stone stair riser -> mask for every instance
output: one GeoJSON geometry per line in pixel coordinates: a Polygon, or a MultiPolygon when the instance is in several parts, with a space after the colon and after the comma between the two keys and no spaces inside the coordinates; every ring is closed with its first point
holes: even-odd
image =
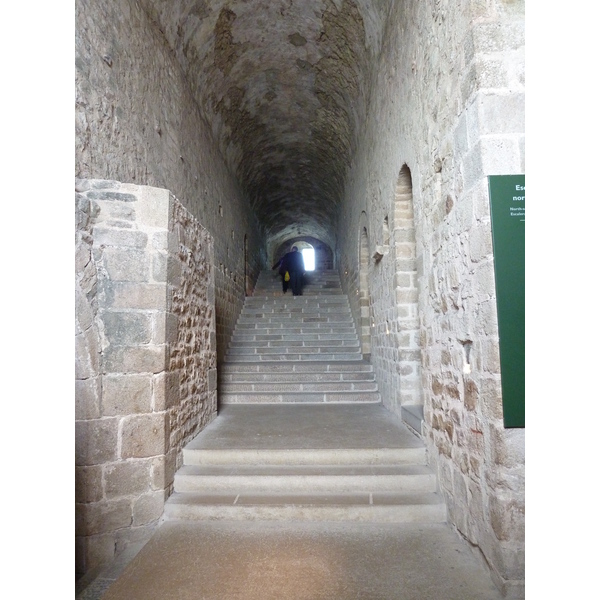
{"type": "Polygon", "coordinates": [[[210,493],[215,492],[229,492],[251,494],[258,494],[263,493],[267,490],[271,493],[301,493],[306,491],[330,494],[334,493],[387,492],[410,492],[417,493],[435,492],[436,483],[434,476],[387,476],[376,475],[369,478],[365,477],[338,476],[334,478],[314,476],[298,477],[271,476],[237,477],[181,476],[175,480],[175,491],[179,493],[194,492],[210,493]]]}
{"type": "Polygon", "coordinates": [[[360,343],[356,340],[338,340],[334,339],[328,340],[307,340],[302,339],[298,340],[265,340],[245,341],[231,340],[230,349],[235,348],[255,348],[258,350],[266,348],[271,348],[304,347],[309,348],[332,347],[358,347],[360,343]]]}
{"type": "Polygon", "coordinates": [[[381,403],[381,398],[378,392],[368,392],[310,393],[306,392],[298,393],[288,393],[247,392],[239,394],[229,393],[223,393],[219,395],[219,399],[222,404],[236,404],[240,403],[249,404],[309,403],[336,403],[340,404],[357,402],[360,403],[381,403]]]}
{"type": "Polygon", "coordinates": [[[350,361],[354,360],[358,362],[362,360],[362,356],[359,352],[352,354],[348,353],[340,354],[321,354],[311,353],[285,354],[277,353],[265,355],[247,355],[241,354],[235,356],[235,361],[240,362],[245,362],[292,361],[322,361],[326,362],[337,361],[350,361]]]}
{"type": "Polygon", "coordinates": [[[236,362],[225,363],[222,367],[221,373],[298,373],[373,373],[373,369],[372,365],[363,361],[358,362],[356,361],[345,363],[339,361],[335,363],[320,362],[288,363],[265,362],[264,364],[251,363],[247,364],[236,362]]]}
{"type": "Polygon", "coordinates": [[[369,465],[377,466],[393,464],[398,465],[426,465],[426,450],[422,447],[404,448],[313,449],[279,449],[275,448],[267,449],[199,449],[183,448],[184,465],[259,465],[263,466],[272,465],[319,465],[323,466],[350,465],[364,466],[369,465]]]}
{"type": "Polygon", "coordinates": [[[225,373],[220,375],[219,381],[219,385],[223,384],[232,383],[238,384],[245,383],[251,384],[266,383],[278,383],[282,384],[295,383],[346,383],[357,382],[364,383],[374,381],[374,373],[277,373],[225,373]]]}
{"type": "Polygon", "coordinates": [[[203,520],[240,520],[327,521],[397,523],[441,523],[446,521],[445,507],[442,503],[436,504],[422,504],[417,501],[413,504],[399,505],[365,505],[347,504],[323,506],[292,503],[279,505],[267,504],[262,505],[240,504],[238,499],[238,503],[230,505],[190,504],[170,504],[165,507],[165,518],[170,519],[203,520]]]}
{"type": "Polygon", "coordinates": [[[304,341],[317,341],[340,340],[354,341],[357,337],[352,333],[323,333],[315,332],[292,334],[285,333],[281,332],[270,334],[258,334],[238,333],[233,335],[231,344],[242,342],[281,342],[304,341]]]}
{"type": "Polygon", "coordinates": [[[352,382],[340,383],[332,382],[318,383],[296,382],[274,383],[252,383],[245,382],[241,383],[223,383],[220,388],[222,392],[227,393],[242,394],[246,392],[268,393],[269,392],[285,393],[302,392],[352,392],[377,391],[377,384],[374,382],[352,382]]]}

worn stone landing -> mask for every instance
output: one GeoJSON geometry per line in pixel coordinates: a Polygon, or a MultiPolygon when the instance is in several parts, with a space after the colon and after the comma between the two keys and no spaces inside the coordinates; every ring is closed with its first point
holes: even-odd
{"type": "Polygon", "coordinates": [[[261,449],[275,450],[314,449],[334,449],[347,450],[373,448],[423,448],[423,443],[383,406],[371,404],[322,405],[227,405],[220,407],[218,417],[196,438],[188,444],[184,452],[197,450],[224,449],[234,450],[261,449]]]}
{"type": "Polygon", "coordinates": [[[102,600],[434,600],[499,600],[503,597],[494,586],[479,557],[446,525],[319,523],[221,522],[196,523],[166,522],[129,565],[121,576],[102,596],[102,600]]]}

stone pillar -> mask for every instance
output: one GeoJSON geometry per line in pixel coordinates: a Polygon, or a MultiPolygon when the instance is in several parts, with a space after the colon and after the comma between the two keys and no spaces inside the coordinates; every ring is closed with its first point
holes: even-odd
{"type": "Polygon", "coordinates": [[[181,449],[216,413],[216,351],[212,241],[209,235],[167,190],[100,180],[78,180],[76,190],[76,509],[76,570],[81,573],[109,560],[129,542],[148,536],[162,515],[165,500],[171,492],[175,470],[181,461],[181,449]]]}

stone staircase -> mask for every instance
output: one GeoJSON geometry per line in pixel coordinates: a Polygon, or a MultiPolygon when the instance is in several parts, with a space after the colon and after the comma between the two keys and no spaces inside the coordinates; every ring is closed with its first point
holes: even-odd
{"type": "Polygon", "coordinates": [[[342,293],[336,272],[314,273],[302,296],[282,295],[279,279],[266,272],[261,274],[254,296],[247,299],[219,375],[219,416],[183,450],[184,465],[175,474],[174,492],[165,505],[165,519],[205,520],[291,520],[400,522],[445,522],[446,508],[437,490],[437,479],[426,464],[426,451],[422,441],[382,406],[372,366],[363,359],[346,296],[342,293]]]}
{"type": "Polygon", "coordinates": [[[280,278],[263,271],[258,280],[254,296],[248,297],[238,321],[219,376],[219,399],[221,404],[241,403],[318,402],[381,402],[371,363],[364,361],[347,297],[342,293],[338,274],[332,271],[311,274],[301,296],[293,297],[290,291],[284,295],[281,291],[280,278]]]}

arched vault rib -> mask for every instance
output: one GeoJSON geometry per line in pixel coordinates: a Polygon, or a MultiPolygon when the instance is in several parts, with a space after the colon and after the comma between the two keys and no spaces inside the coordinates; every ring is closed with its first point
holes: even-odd
{"type": "Polygon", "coordinates": [[[226,161],[235,174],[271,240],[284,240],[295,235],[311,235],[334,246],[336,217],[343,198],[345,179],[367,110],[371,76],[375,69],[388,3],[376,0],[172,0],[139,0],[165,37],[177,57],[226,161]]]}

